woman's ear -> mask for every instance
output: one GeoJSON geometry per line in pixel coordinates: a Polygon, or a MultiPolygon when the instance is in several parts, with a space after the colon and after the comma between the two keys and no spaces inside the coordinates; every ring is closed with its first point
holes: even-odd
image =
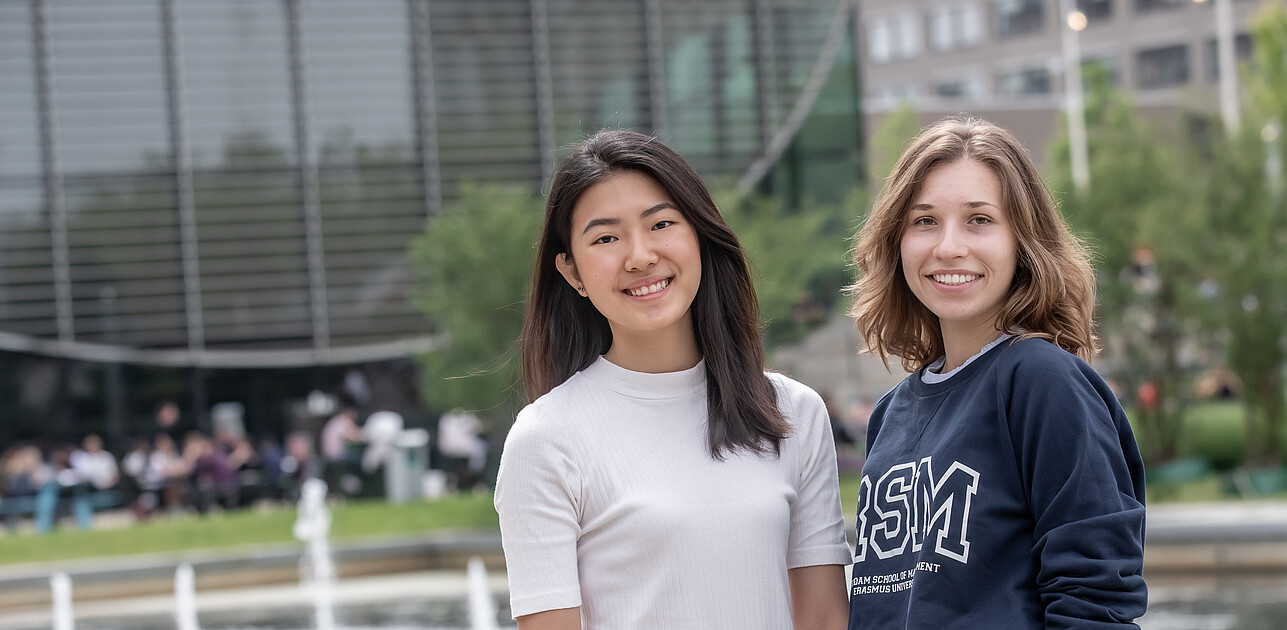
{"type": "Polygon", "coordinates": [[[574,261],[569,253],[561,253],[555,256],[556,267],[570,285],[581,295],[585,295],[585,290],[574,261]]]}

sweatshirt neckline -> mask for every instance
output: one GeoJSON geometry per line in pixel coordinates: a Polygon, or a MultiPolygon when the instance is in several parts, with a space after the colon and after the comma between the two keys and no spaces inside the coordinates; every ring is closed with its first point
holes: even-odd
{"type": "Polygon", "coordinates": [[[631,397],[645,399],[671,399],[688,397],[696,393],[705,391],[706,375],[704,359],[699,361],[694,367],[681,371],[662,373],[648,373],[632,371],[617,365],[601,356],[582,372],[585,377],[614,391],[631,397]]]}
{"type": "Polygon", "coordinates": [[[942,393],[967,384],[972,381],[974,376],[983,370],[994,361],[1008,347],[1017,342],[1016,338],[1007,338],[971,360],[953,373],[950,378],[939,382],[928,383],[922,378],[922,374],[928,367],[919,370],[908,378],[910,387],[915,394],[924,396],[942,393]]]}

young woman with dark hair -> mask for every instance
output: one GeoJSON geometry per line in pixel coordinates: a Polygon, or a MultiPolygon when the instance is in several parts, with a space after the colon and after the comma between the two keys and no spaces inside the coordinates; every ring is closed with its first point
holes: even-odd
{"type": "Polygon", "coordinates": [[[521,341],[525,385],[531,403],[521,411],[505,443],[496,493],[514,615],[522,629],[844,628],[846,611],[843,568],[850,560],[839,503],[834,450],[824,403],[814,391],[783,376],[765,372],[755,295],[744,254],[697,174],[679,155],[655,138],[631,131],[607,130],[581,142],[559,166],[548,199],[521,341]]]}
{"type": "Polygon", "coordinates": [[[870,416],[859,500],[851,598],[850,630],[906,628],[1095,628],[1128,624],[1145,610],[1147,591],[1143,578],[1144,480],[1142,461],[1124,412],[1105,381],[1086,363],[1097,350],[1093,330],[1094,278],[1086,251],[1070,231],[1024,149],[1009,132],[983,120],[960,116],[945,119],[924,129],[901,156],[858,234],[853,258],[859,273],[852,312],[869,349],[881,357],[898,356],[911,375],[880,401],[870,416]]]}

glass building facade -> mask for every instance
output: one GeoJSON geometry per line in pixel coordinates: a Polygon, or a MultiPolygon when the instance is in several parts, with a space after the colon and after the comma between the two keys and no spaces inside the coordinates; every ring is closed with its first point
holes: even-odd
{"type": "Polygon", "coordinates": [[[403,357],[432,346],[438,332],[412,305],[407,245],[467,182],[497,182],[541,190],[562,148],[604,125],[659,134],[707,177],[781,195],[840,198],[859,178],[860,128],[852,30],[855,16],[845,0],[0,0],[0,349],[13,369],[4,389],[18,400],[0,419],[0,441],[25,437],[51,413],[64,433],[85,426],[126,431],[158,370],[188,370],[205,380],[212,371],[340,366],[403,357]],[[46,406],[28,396],[34,371],[52,378],[46,406]]]}

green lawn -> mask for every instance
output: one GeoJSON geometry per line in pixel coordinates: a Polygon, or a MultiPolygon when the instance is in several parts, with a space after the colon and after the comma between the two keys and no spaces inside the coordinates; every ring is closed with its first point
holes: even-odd
{"type": "MultiPolygon", "coordinates": [[[[202,517],[193,516],[161,517],[127,527],[78,531],[66,525],[44,536],[21,534],[0,536],[0,565],[47,561],[263,544],[298,544],[291,535],[296,513],[293,506],[285,505],[271,508],[239,510],[202,517]]],[[[490,494],[452,497],[440,500],[394,505],[378,499],[345,502],[334,506],[331,532],[334,543],[343,544],[344,539],[403,535],[434,530],[496,530],[498,525],[490,494]]],[[[1195,480],[1165,487],[1149,487],[1149,505],[1178,501],[1230,500],[1226,479],[1218,474],[1210,474],[1195,480]]],[[[855,515],[860,479],[855,472],[840,476],[840,490],[846,518],[855,515]]]]}
{"type": "MultiPolygon", "coordinates": [[[[80,531],[65,525],[46,535],[18,534],[0,537],[0,565],[91,557],[113,556],[245,545],[294,542],[292,531],[296,515],[294,506],[284,505],[270,508],[237,510],[201,517],[189,515],[156,518],[127,527],[80,531]]],[[[334,542],[346,538],[404,534],[440,529],[497,530],[497,518],[489,494],[452,497],[439,500],[394,505],[378,499],[347,502],[333,506],[331,533],[334,542]]]]}

